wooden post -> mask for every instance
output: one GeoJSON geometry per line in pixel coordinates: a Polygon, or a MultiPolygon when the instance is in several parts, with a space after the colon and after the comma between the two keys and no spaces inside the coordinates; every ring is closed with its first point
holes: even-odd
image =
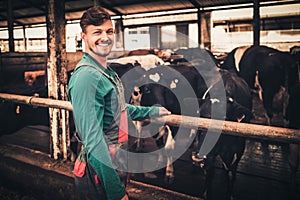
{"type": "Polygon", "coordinates": [[[202,12],[201,15],[201,35],[202,41],[201,45],[206,49],[211,50],[211,21],[212,23],[211,16],[211,11],[207,12],[202,12]]]}
{"type": "MultiPolygon", "coordinates": [[[[67,85],[68,81],[67,72],[67,65],[66,67],[67,59],[66,51],[65,22],[65,0],[48,0],[48,13],[46,18],[47,20],[48,52],[47,73],[48,85],[48,96],[52,99],[67,100],[67,85]]],[[[65,159],[67,159],[67,150],[70,145],[70,137],[68,119],[69,113],[62,112],[58,109],[54,108],[50,108],[49,111],[50,118],[51,140],[51,155],[57,160],[61,155],[65,159]]]]}

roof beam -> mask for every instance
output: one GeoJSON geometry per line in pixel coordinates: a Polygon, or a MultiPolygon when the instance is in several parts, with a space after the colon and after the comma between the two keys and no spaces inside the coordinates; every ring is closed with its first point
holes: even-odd
{"type": "Polygon", "coordinates": [[[193,4],[195,8],[200,9],[202,7],[200,3],[199,5],[199,2],[196,0],[189,0],[190,3],[193,4]]]}
{"type": "Polygon", "coordinates": [[[98,5],[103,7],[113,12],[117,15],[121,16],[124,14],[122,13],[118,10],[109,5],[102,0],[98,0],[97,3],[98,1],[98,5]]]}
{"type": "Polygon", "coordinates": [[[35,3],[34,3],[30,0],[22,0],[24,1],[32,7],[36,8],[36,9],[40,10],[45,13],[46,13],[46,9],[40,6],[39,6],[35,3]]]}
{"type": "MultiPolygon", "coordinates": [[[[139,1],[136,3],[131,3],[127,1],[119,1],[119,3],[116,2],[114,5],[114,7],[130,6],[141,5],[142,5],[146,2],[142,1],[144,2],[139,2],[139,1]]],[[[163,0],[150,0],[152,1],[147,1],[151,3],[159,2],[163,2],[163,0]]]]}
{"type": "MultiPolygon", "coordinates": [[[[19,26],[23,26],[24,24],[20,22],[19,21],[14,19],[14,23],[19,26]]],[[[7,16],[0,14],[0,17],[4,19],[4,20],[0,20],[0,21],[4,21],[6,18],[7,21],[7,16]]]]}

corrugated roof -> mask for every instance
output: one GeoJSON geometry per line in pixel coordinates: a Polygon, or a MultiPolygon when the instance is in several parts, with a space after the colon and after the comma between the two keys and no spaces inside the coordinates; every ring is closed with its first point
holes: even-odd
{"type": "MultiPolygon", "coordinates": [[[[250,6],[253,4],[253,0],[146,0],[98,0],[97,3],[105,8],[113,15],[126,15],[162,11],[166,11],[188,9],[192,8],[213,9],[222,6],[244,6],[242,5],[250,6]]],[[[15,25],[23,26],[36,24],[45,23],[46,4],[47,0],[24,0],[20,1],[14,0],[9,0],[13,7],[13,14],[15,25]]],[[[94,1],[90,0],[65,0],[66,20],[80,19],[83,11],[94,5],[94,1]]],[[[7,0],[0,0],[0,28],[3,28],[7,27],[7,7],[7,0]]],[[[299,3],[299,0],[260,0],[260,4],[288,4],[299,3]]]]}

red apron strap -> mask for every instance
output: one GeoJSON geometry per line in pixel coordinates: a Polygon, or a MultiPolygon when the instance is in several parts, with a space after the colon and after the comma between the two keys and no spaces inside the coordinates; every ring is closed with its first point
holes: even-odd
{"type": "Polygon", "coordinates": [[[128,140],[128,120],[127,111],[126,109],[120,113],[120,117],[119,132],[118,143],[120,143],[124,142],[128,140]]]}

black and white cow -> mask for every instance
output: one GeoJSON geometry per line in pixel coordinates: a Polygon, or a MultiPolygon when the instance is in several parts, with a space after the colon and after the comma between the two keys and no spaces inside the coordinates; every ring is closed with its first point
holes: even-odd
{"type": "MultiPolygon", "coordinates": [[[[170,110],[173,114],[177,114],[193,116],[211,117],[211,103],[220,104],[219,109],[226,109],[222,115],[218,115],[219,119],[243,122],[249,122],[253,116],[251,112],[252,108],[252,100],[250,88],[245,81],[234,73],[224,70],[218,70],[217,67],[204,67],[198,71],[199,63],[194,62],[194,66],[182,64],[181,65],[159,66],[150,70],[146,73],[147,81],[142,81],[142,83],[146,83],[150,82],[151,84],[144,85],[142,90],[147,91],[142,94],[141,105],[147,105],[160,104],[170,110]],[[211,93],[221,93],[221,88],[216,86],[222,86],[224,84],[223,89],[226,95],[221,103],[219,99],[212,99],[211,93]],[[221,76],[216,76],[219,72],[221,76]],[[199,103],[197,99],[201,99],[199,103]]],[[[233,184],[235,180],[238,163],[243,154],[245,146],[245,139],[240,137],[228,136],[221,136],[216,145],[211,152],[205,155],[206,182],[207,195],[210,198],[212,194],[211,190],[212,186],[216,156],[220,155],[223,161],[225,172],[228,174],[227,191],[225,196],[229,198],[232,193],[233,184]],[[230,172],[233,176],[228,176],[230,172]]],[[[170,130],[172,138],[170,143],[175,146],[176,138],[178,127],[174,127],[170,126],[166,131],[170,136],[170,130]]],[[[173,168],[167,165],[166,172],[166,179],[170,184],[174,179],[174,175],[173,168]]],[[[200,158],[194,155],[193,159],[197,162],[204,161],[203,157],[200,158]]],[[[157,145],[162,148],[164,145],[163,140],[157,140],[157,145]]],[[[158,133],[154,138],[159,135],[158,133]]]]}
{"type": "Polygon", "coordinates": [[[281,99],[279,101],[283,102],[283,115],[287,104],[286,92],[288,91],[290,86],[294,84],[297,79],[297,73],[296,62],[293,58],[288,52],[284,52],[265,46],[244,46],[242,47],[238,47],[231,51],[225,59],[223,64],[219,67],[233,71],[234,71],[241,77],[246,81],[251,89],[255,89],[256,81],[257,79],[258,85],[261,89],[260,96],[262,99],[264,107],[266,111],[266,118],[269,125],[271,124],[271,120],[273,116],[275,105],[273,102],[275,96],[278,92],[282,92],[285,94],[280,96],[286,100],[281,99]]]}
{"type": "MultiPolygon", "coordinates": [[[[199,111],[200,113],[198,102],[193,101],[186,105],[185,104],[186,100],[191,100],[191,98],[201,98],[205,96],[209,97],[209,94],[206,94],[209,88],[213,87],[216,81],[221,81],[223,77],[226,81],[226,89],[227,93],[231,98],[227,98],[227,115],[226,119],[236,121],[249,121],[251,114],[251,109],[252,103],[250,90],[247,84],[241,78],[234,74],[221,70],[222,76],[219,78],[214,76],[218,72],[217,67],[212,64],[214,62],[205,62],[202,60],[195,60],[189,63],[165,66],[158,66],[155,68],[148,70],[146,77],[150,80],[144,81],[141,83],[151,82],[151,84],[142,86],[145,91],[142,96],[141,105],[147,105],[160,104],[167,108],[174,114],[178,114],[194,116],[199,116],[199,111]],[[239,99],[239,102],[235,100],[235,98],[239,99]],[[205,63],[209,65],[202,65],[205,63]]],[[[227,137],[228,142],[232,141],[230,147],[235,148],[234,150],[228,149],[229,154],[237,154],[235,161],[232,157],[224,158],[224,163],[228,164],[228,170],[232,170],[235,175],[237,164],[243,153],[244,145],[244,139],[232,137],[233,138],[227,137]],[[233,145],[236,141],[241,141],[233,145]],[[231,167],[229,163],[234,164],[231,167]]],[[[227,152],[226,148],[230,148],[220,141],[217,147],[212,154],[214,158],[219,153],[216,149],[223,147],[224,152],[227,152]]],[[[179,128],[170,126],[170,129],[174,139],[179,128]]],[[[172,173],[166,173],[167,179],[172,181],[174,177],[173,171],[172,173]]],[[[204,103],[201,110],[202,116],[209,117],[203,113],[208,104],[204,103]]],[[[157,139],[158,146],[161,147],[165,143],[157,139]]],[[[208,175],[207,180],[212,179],[208,175]]],[[[210,163],[211,167],[214,163],[210,163]]]]}
{"type": "MultiPolygon", "coordinates": [[[[215,163],[217,155],[221,158],[225,175],[225,179],[222,179],[223,187],[218,189],[219,192],[224,191],[225,193],[223,199],[230,199],[233,193],[233,188],[236,178],[238,164],[244,152],[245,146],[245,138],[241,137],[226,135],[221,135],[217,142],[211,151],[206,155],[202,152],[194,153],[192,157],[196,165],[198,165],[205,170],[206,178],[204,196],[208,199],[212,199],[215,192],[213,189],[213,183],[215,172],[215,163]]],[[[212,97],[208,95],[200,100],[201,104],[199,111],[200,117],[210,118],[214,118],[212,115],[212,106],[216,104],[225,103],[226,105],[226,111],[225,116],[219,115],[217,119],[240,122],[248,122],[253,118],[252,109],[252,101],[251,90],[245,81],[234,73],[226,70],[220,70],[220,72],[222,79],[217,80],[224,83],[224,88],[214,84],[209,90],[217,92],[225,89],[226,97],[221,103],[222,99],[212,99],[212,97]]],[[[199,142],[196,143],[201,146],[196,149],[199,149],[206,144],[203,143],[206,136],[206,130],[199,136],[199,142]]]]}
{"type": "MultiPolygon", "coordinates": [[[[110,65],[121,77],[125,90],[125,97],[129,102],[129,99],[134,100],[139,98],[140,102],[132,101],[134,104],[146,106],[159,105],[163,106],[170,110],[174,114],[186,114],[180,104],[185,97],[192,97],[196,98],[201,96],[200,91],[205,91],[206,86],[203,80],[195,68],[190,64],[186,63],[174,65],[160,65],[158,64],[154,65],[150,68],[146,67],[146,68],[136,62],[134,67],[124,67],[124,62],[118,63],[119,59],[113,61],[110,65]],[[133,88],[139,88],[140,92],[133,91],[133,88]],[[199,86],[203,87],[205,89],[198,90],[199,86]],[[136,96],[132,95],[136,93],[136,96]],[[141,92],[142,96],[139,96],[141,92]]],[[[164,127],[157,126],[155,131],[153,127],[153,138],[155,138],[157,147],[164,150],[166,152],[172,152],[173,145],[166,144],[166,141],[174,142],[172,138],[177,132],[177,127],[164,126],[164,127]],[[170,137],[164,137],[167,135],[172,136],[170,137]]],[[[171,183],[174,179],[171,157],[167,156],[167,160],[168,162],[166,172],[166,180],[171,183]]],[[[135,122],[138,129],[138,135],[140,135],[141,129],[143,122],[135,122]]],[[[142,142],[137,138],[137,145],[138,147],[142,146],[142,142]]],[[[164,156],[160,154],[158,160],[164,162],[163,158],[164,156]]],[[[125,64],[132,66],[132,62],[125,64]]],[[[194,110],[198,108],[195,103],[194,110]]]]}
{"type": "MultiPolygon", "coordinates": [[[[158,104],[164,106],[174,114],[194,116],[199,116],[200,112],[202,116],[209,117],[205,112],[209,113],[207,108],[211,105],[207,101],[212,98],[211,91],[219,92],[220,88],[216,89],[216,83],[224,81],[227,97],[224,97],[223,102],[218,102],[225,108],[227,105],[227,110],[221,118],[234,121],[249,121],[251,114],[251,95],[249,87],[241,78],[236,75],[223,70],[219,71],[214,60],[210,58],[211,54],[199,55],[190,62],[181,62],[177,64],[166,65],[157,65],[150,69],[143,70],[139,67],[135,67],[135,72],[131,69],[128,75],[126,72],[121,78],[126,88],[132,88],[138,86],[143,96],[137,96],[140,100],[139,104],[147,106],[158,104]],[[201,102],[197,103],[200,98],[204,98],[201,102]],[[203,104],[200,110],[199,104],[203,104]],[[188,100],[188,105],[185,104],[188,100]]],[[[227,136],[220,140],[211,153],[207,155],[209,162],[204,166],[209,166],[207,175],[207,183],[208,193],[210,196],[209,188],[211,188],[211,184],[214,166],[215,157],[221,153],[224,163],[224,167],[233,174],[231,183],[234,182],[236,170],[238,162],[243,154],[245,143],[244,139],[231,136],[227,136]],[[227,157],[224,155],[231,155],[227,157]]],[[[163,148],[168,152],[165,179],[169,184],[174,180],[174,173],[172,163],[172,149],[174,150],[176,138],[178,133],[178,127],[169,126],[166,126],[158,131],[154,130],[159,133],[153,135],[159,148],[163,148]],[[169,137],[162,137],[163,132],[169,137]]],[[[185,135],[195,135],[195,132],[185,129],[185,135]]],[[[227,196],[230,196],[232,187],[228,186],[228,192],[227,196]]]]}

